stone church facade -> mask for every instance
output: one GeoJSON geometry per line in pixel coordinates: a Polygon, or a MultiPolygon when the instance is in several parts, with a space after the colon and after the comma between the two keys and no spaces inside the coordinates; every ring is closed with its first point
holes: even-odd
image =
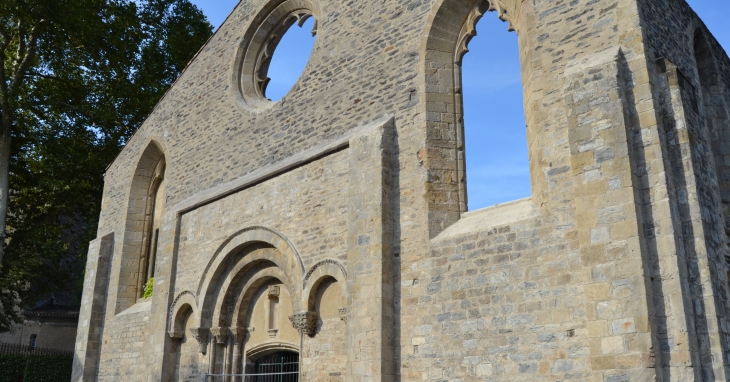
{"type": "Polygon", "coordinates": [[[235,374],[267,374],[265,358],[277,354],[288,379],[308,381],[730,381],[730,337],[728,271],[730,216],[730,59],[684,0],[244,0],[205,45],[107,171],[98,236],[90,245],[74,360],[74,381],[241,381],[235,374]],[[519,37],[532,197],[476,211],[467,210],[460,63],[480,17],[499,17],[519,37]],[[307,67],[291,91],[276,104],[265,97],[270,54],[286,28],[309,17],[316,19],[316,42],[307,67]],[[154,286],[151,297],[142,296],[150,278],[154,286]]]}

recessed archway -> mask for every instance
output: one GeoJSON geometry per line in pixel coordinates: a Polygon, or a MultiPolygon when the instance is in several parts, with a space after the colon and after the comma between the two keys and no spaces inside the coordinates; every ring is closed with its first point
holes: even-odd
{"type": "MultiPolygon", "coordinates": [[[[200,307],[200,318],[201,326],[208,327],[212,324],[215,304],[222,295],[220,292],[224,285],[230,285],[230,280],[240,272],[241,267],[250,267],[260,260],[266,260],[271,262],[283,272],[283,279],[289,287],[292,295],[301,295],[301,287],[304,267],[298,252],[292,244],[279,233],[271,229],[262,227],[250,227],[237,232],[223,242],[212,257],[202,275],[198,285],[197,294],[198,303],[200,307]],[[254,253],[251,257],[252,252],[245,250],[250,246],[261,244],[277,249],[266,256],[254,253]],[[233,269],[237,269],[234,274],[233,269]]],[[[296,308],[299,302],[296,298],[296,308]]]]}
{"type": "Polygon", "coordinates": [[[164,206],[164,198],[158,201],[160,187],[167,162],[162,145],[155,141],[150,141],[138,160],[136,167],[131,180],[125,222],[125,235],[123,241],[118,287],[116,297],[116,314],[136,303],[138,299],[142,297],[142,291],[145,284],[154,273],[155,264],[152,258],[156,249],[156,235],[154,217],[160,220],[164,206]],[[156,206],[159,212],[155,213],[156,206]]]}

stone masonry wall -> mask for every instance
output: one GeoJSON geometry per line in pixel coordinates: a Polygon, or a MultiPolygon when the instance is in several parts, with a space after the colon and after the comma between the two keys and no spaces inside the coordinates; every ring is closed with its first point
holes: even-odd
{"type": "Polygon", "coordinates": [[[292,241],[299,250],[307,270],[318,261],[328,258],[337,259],[345,263],[345,244],[347,203],[341,193],[348,185],[347,151],[341,151],[292,171],[270,182],[263,183],[187,214],[183,216],[178,258],[175,296],[186,290],[196,292],[201,276],[212,256],[224,240],[240,229],[255,226],[274,227],[292,241]],[[328,184],[338,184],[329,188],[328,184]]]}
{"type": "MultiPolygon", "coordinates": [[[[192,330],[203,324],[194,314],[184,322],[182,338],[170,328],[171,312],[183,291],[198,293],[199,282],[218,249],[237,232],[254,225],[277,231],[302,259],[303,274],[281,282],[295,282],[322,259],[336,259],[344,268],[335,272],[346,285],[344,317],[323,318],[319,333],[308,333],[307,320],[301,321],[303,380],[362,381],[624,381],[725,380],[728,347],[727,300],[720,188],[709,165],[713,161],[702,122],[702,106],[693,109],[699,97],[690,43],[700,22],[682,0],[490,0],[295,1],[297,6],[310,4],[318,22],[317,39],[307,68],[290,93],[269,108],[253,111],[239,104],[232,81],[236,52],[249,28],[263,20],[261,11],[285,0],[242,1],[176,82],[108,170],[98,236],[120,240],[105,253],[97,248],[89,267],[111,264],[108,274],[88,273],[81,316],[96,318],[77,341],[77,355],[93,361],[95,345],[101,350],[98,380],[181,380],[202,374],[211,354],[195,356],[192,330]],[[519,34],[533,197],[477,211],[464,212],[458,57],[467,22],[489,7],[519,34]],[[130,255],[120,241],[127,236],[133,176],[149,145],[158,145],[166,160],[166,213],[160,228],[153,298],[117,309],[116,296],[129,292],[119,283],[130,255]],[[315,369],[316,362],[331,362],[327,369],[315,369]]],[[[730,95],[730,61],[709,38],[722,82],[720,94],[730,95]]],[[[308,310],[297,317],[312,318],[308,310]]]]}
{"type": "Polygon", "coordinates": [[[21,324],[17,324],[12,332],[8,332],[0,333],[0,342],[28,346],[30,343],[30,338],[33,334],[37,336],[36,347],[66,351],[73,351],[77,332],[77,323],[74,319],[68,320],[61,319],[56,322],[48,322],[48,320],[43,320],[43,322],[29,320],[21,324]]]}
{"type": "Polygon", "coordinates": [[[340,309],[346,306],[346,298],[341,291],[342,284],[337,282],[323,286],[315,298],[315,308],[318,316],[317,330],[315,336],[304,338],[303,344],[301,369],[303,380],[311,380],[333,382],[346,381],[347,350],[346,345],[346,321],[347,317],[340,314],[340,309]]]}
{"type": "MultiPolygon", "coordinates": [[[[715,142],[726,142],[728,132],[727,113],[730,61],[726,54],[699,19],[684,1],[650,1],[642,4],[641,10],[647,45],[652,83],[656,93],[654,106],[660,128],[657,135],[663,143],[662,154],[668,170],[666,177],[670,200],[673,231],[679,245],[673,250],[670,245],[666,250],[678,253],[684,297],[683,308],[679,308],[679,300],[668,307],[686,311],[683,324],[669,321],[666,330],[672,342],[686,329],[690,337],[680,341],[691,344],[692,362],[695,366],[695,380],[723,380],[727,378],[730,323],[728,316],[727,239],[722,207],[726,202],[727,186],[723,184],[728,175],[725,159],[726,145],[715,142]],[[669,14],[661,10],[668,7],[677,11],[669,14]],[[712,83],[712,89],[703,88],[706,83],[712,83]],[[670,38],[669,31],[674,31],[670,38]]],[[[665,289],[673,277],[670,273],[660,278],[665,289]]]]}
{"type": "Polygon", "coordinates": [[[145,355],[150,353],[154,349],[150,334],[150,302],[135,305],[132,311],[127,311],[122,314],[114,316],[108,314],[106,319],[103,340],[101,346],[101,356],[99,362],[98,381],[141,380],[146,371],[145,355]]]}

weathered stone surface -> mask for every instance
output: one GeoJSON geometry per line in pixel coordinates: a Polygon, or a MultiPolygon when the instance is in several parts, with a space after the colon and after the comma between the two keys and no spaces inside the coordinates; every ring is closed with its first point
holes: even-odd
{"type": "Polygon", "coordinates": [[[83,316],[96,317],[78,332],[75,380],[202,380],[207,373],[240,373],[266,354],[276,351],[299,353],[302,381],[641,381],[728,380],[730,349],[727,229],[730,224],[730,60],[684,0],[541,1],[409,0],[343,2],[332,0],[253,0],[240,3],[175,84],[107,171],[98,240],[93,243],[85,283],[83,316]],[[526,199],[467,213],[461,82],[460,61],[480,17],[501,17],[519,36],[533,195],[526,199]],[[261,98],[259,51],[286,18],[311,15],[317,20],[317,40],[308,66],[291,92],[276,104],[261,98]],[[151,231],[158,228],[154,295],[146,301],[136,300],[151,231]],[[151,192],[157,164],[164,158],[164,196],[151,192]],[[159,206],[163,217],[151,227],[149,205],[159,206]],[[297,330],[286,320],[297,313],[297,330]],[[113,238],[108,254],[99,248],[113,238]]]}

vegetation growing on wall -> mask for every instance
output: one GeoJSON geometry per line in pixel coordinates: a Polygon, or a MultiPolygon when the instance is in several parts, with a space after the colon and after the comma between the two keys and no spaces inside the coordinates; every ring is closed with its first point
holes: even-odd
{"type": "Polygon", "coordinates": [[[147,282],[144,287],[144,289],[143,298],[146,299],[152,296],[153,292],[154,284],[154,276],[147,281],[147,282]]]}

